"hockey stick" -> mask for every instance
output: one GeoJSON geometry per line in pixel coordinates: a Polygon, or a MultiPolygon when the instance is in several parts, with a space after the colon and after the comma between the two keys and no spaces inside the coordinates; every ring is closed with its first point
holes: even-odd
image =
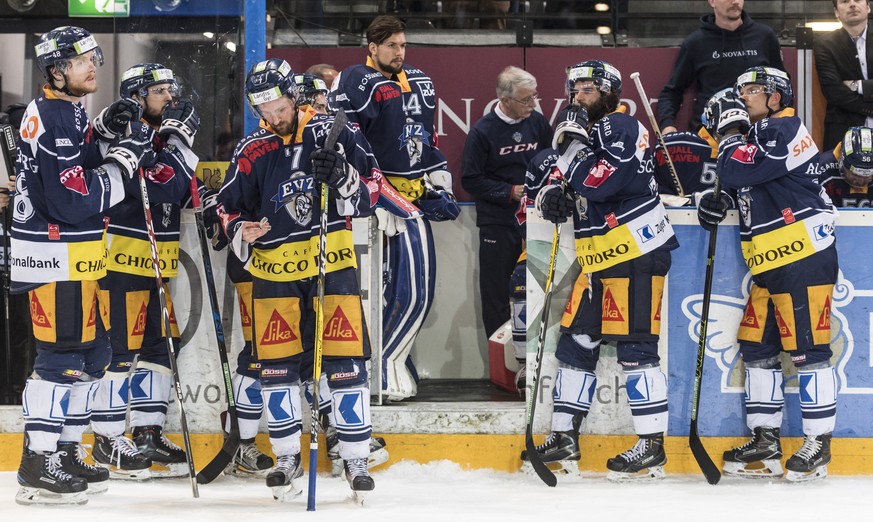
{"type": "Polygon", "coordinates": [[[175,390],[180,412],[180,421],[193,496],[199,499],[199,494],[194,467],[189,432],[183,403],[183,399],[178,366],[174,351],[170,318],[160,265],[160,260],[150,207],[149,199],[145,177],[143,169],[139,167],[138,172],[138,177],[144,216],[148,234],[151,253],[162,316],[162,322],[168,355],[174,382],[175,390]]]}
{"type": "MultiPolygon", "coordinates": [[[[6,404],[14,404],[14,396],[11,333],[11,323],[10,306],[11,302],[10,293],[11,278],[9,257],[10,253],[10,242],[9,229],[11,222],[9,211],[11,203],[2,211],[3,227],[3,237],[4,269],[3,278],[4,324],[5,328],[4,335],[5,388],[6,404]]],[[[0,190],[6,190],[5,181],[9,181],[9,176],[15,173],[15,162],[14,157],[18,154],[12,125],[2,125],[2,142],[0,146],[3,158],[1,168],[5,169],[4,176],[0,177],[0,190]]]]}
{"type": "Polygon", "coordinates": [[[650,123],[658,141],[663,150],[668,166],[674,186],[680,197],[686,197],[675,167],[673,163],[668,150],[659,126],[655,118],[648,98],[645,92],[639,76],[639,72],[634,72],[629,76],[633,80],[636,87],[641,98],[650,123]]]}
{"type": "MultiPolygon", "coordinates": [[[[718,483],[721,477],[721,473],[711,459],[701,441],[698,430],[698,417],[702,379],[704,365],[708,323],[708,315],[710,306],[717,240],[717,226],[709,234],[702,308],[701,313],[701,321],[693,387],[689,442],[690,449],[708,483],[714,485],[718,483]]],[[[714,192],[717,198],[720,194],[720,183],[716,175],[714,186],[714,192]]]]}
{"type": "MultiPolygon", "coordinates": [[[[309,480],[307,506],[307,511],[315,511],[315,501],[317,466],[318,450],[319,400],[319,383],[321,375],[322,355],[324,331],[324,298],[327,256],[326,251],[327,247],[328,205],[329,186],[323,182],[320,187],[320,219],[316,314],[315,337],[313,360],[313,383],[310,430],[309,480]]],[[[324,142],[323,149],[333,150],[339,136],[348,121],[344,111],[341,107],[335,115],[333,124],[324,142]]]]}
{"type": "Polygon", "coordinates": [[[219,452],[197,475],[197,482],[201,484],[207,484],[213,481],[227,466],[233,459],[240,445],[240,434],[237,410],[232,387],[232,380],[220,311],[216,290],[205,227],[205,222],[196,177],[192,177],[191,184],[191,193],[196,225],[205,274],[213,321],[227,402],[227,413],[230,423],[230,432],[225,435],[224,442],[219,452]]]}

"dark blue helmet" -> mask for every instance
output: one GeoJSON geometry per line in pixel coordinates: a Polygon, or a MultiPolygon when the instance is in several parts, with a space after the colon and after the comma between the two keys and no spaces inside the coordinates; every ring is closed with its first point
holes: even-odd
{"type": "Polygon", "coordinates": [[[841,144],[842,148],[839,159],[841,172],[844,179],[853,187],[862,188],[868,187],[873,179],[873,129],[866,127],[852,127],[845,134],[841,144]]]}
{"type": "Polygon", "coordinates": [[[250,109],[259,117],[258,105],[275,100],[287,95],[293,98],[297,96],[297,86],[294,80],[294,72],[290,65],[284,60],[276,58],[256,63],[247,74],[245,88],[245,93],[250,109]]]}
{"type": "Polygon", "coordinates": [[[781,70],[775,68],[760,66],[756,66],[748,69],[737,78],[736,89],[738,93],[743,86],[753,84],[762,85],[768,95],[778,91],[781,95],[780,109],[793,105],[793,92],[788,74],[781,70]]]}
{"type": "Polygon", "coordinates": [[[173,71],[158,63],[148,63],[146,64],[137,64],[127,69],[122,76],[120,88],[120,97],[125,98],[130,98],[133,94],[137,94],[144,98],[147,96],[149,87],[156,85],[168,84],[171,95],[176,96],[178,92],[178,86],[173,71]]]}
{"type": "Polygon", "coordinates": [[[325,82],[321,79],[312,74],[305,73],[294,76],[294,81],[298,88],[298,105],[311,105],[315,95],[319,93],[327,94],[329,91],[325,82]]]}
{"type": "Polygon", "coordinates": [[[612,92],[620,96],[622,81],[621,74],[617,68],[607,62],[599,60],[590,60],[576,64],[567,68],[567,72],[566,93],[570,102],[573,103],[576,91],[575,83],[579,81],[592,81],[600,91],[607,93],[612,92]]]}
{"type": "Polygon", "coordinates": [[[93,36],[85,29],[73,26],[65,26],[56,28],[42,35],[35,47],[37,62],[47,81],[51,82],[52,78],[49,72],[49,67],[54,67],[62,74],[66,73],[68,62],[71,58],[85,54],[90,51],[95,51],[92,60],[96,66],[102,66],[104,62],[103,53],[93,36]]]}

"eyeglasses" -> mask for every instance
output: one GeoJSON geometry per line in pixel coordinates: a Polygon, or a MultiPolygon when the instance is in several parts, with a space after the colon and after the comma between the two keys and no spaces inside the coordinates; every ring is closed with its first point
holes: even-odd
{"type": "Polygon", "coordinates": [[[765,89],[761,88],[750,88],[750,89],[743,91],[740,92],[739,96],[741,97],[752,96],[760,94],[765,92],[765,89]]]}
{"type": "Polygon", "coordinates": [[[174,86],[162,86],[158,87],[152,87],[148,88],[148,93],[153,95],[162,96],[166,94],[169,94],[174,97],[177,93],[177,88],[174,86]]]}
{"type": "Polygon", "coordinates": [[[518,99],[510,97],[510,99],[520,104],[525,105],[535,105],[540,99],[537,93],[522,99],[518,99]]]}

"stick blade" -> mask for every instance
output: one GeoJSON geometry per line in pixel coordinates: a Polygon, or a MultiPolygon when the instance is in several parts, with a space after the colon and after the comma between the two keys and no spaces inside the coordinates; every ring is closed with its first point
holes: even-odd
{"type": "Polygon", "coordinates": [[[219,452],[196,476],[197,483],[202,484],[208,484],[215,480],[232,461],[236,453],[240,443],[239,437],[234,437],[228,436],[219,452]]]}
{"type": "Polygon", "coordinates": [[[696,422],[692,422],[689,438],[689,446],[696,461],[708,483],[715,486],[720,481],[721,475],[720,471],[710,457],[702,443],[697,430],[696,422]]]}
{"type": "Polygon", "coordinates": [[[526,436],[525,444],[527,452],[527,457],[538,477],[549,487],[555,487],[557,483],[557,479],[555,475],[546,465],[539,456],[531,436],[526,436]]]}

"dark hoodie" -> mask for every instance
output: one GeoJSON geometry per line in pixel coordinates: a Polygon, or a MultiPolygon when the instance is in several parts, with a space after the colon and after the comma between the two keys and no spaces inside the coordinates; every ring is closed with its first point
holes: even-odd
{"type": "Polygon", "coordinates": [[[734,84],[738,76],[750,67],[764,65],[784,69],[779,42],[773,30],[768,26],[754,22],[744,10],[741,15],[743,23],[734,31],[726,31],[715,24],[715,14],[708,14],[701,17],[701,28],[689,35],[683,42],[670,79],[660,94],[658,102],[659,123],[660,127],[675,126],[675,118],[681,106],[685,90],[697,82],[690,130],[695,131],[700,125],[702,111],[707,100],[715,93],[734,84]]]}

